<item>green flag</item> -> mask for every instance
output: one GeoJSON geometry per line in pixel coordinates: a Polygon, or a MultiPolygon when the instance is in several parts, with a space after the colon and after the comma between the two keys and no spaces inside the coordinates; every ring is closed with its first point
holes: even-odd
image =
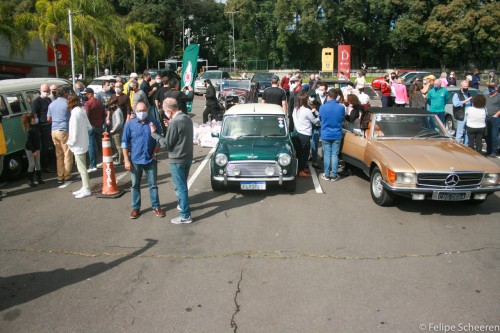
{"type": "MultiPolygon", "coordinates": [[[[196,77],[197,71],[197,66],[199,50],[199,44],[190,44],[185,48],[183,58],[182,69],[181,84],[181,88],[189,85],[194,88],[194,82],[196,77]]],[[[187,108],[188,112],[192,112],[192,102],[187,102],[187,108]]]]}

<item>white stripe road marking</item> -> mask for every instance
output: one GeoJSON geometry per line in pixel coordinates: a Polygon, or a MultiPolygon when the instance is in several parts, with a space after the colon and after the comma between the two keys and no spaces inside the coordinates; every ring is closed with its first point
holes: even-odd
{"type": "Polygon", "coordinates": [[[310,171],[315,188],[316,193],[322,194],[323,192],[319,180],[315,171],[315,168],[313,167],[311,162],[308,162],[308,166],[310,171]]]}
{"type": "Polygon", "coordinates": [[[204,159],[193,175],[191,177],[188,182],[188,188],[189,190],[191,186],[194,182],[197,177],[208,162],[210,158],[214,152],[215,151],[215,147],[210,150],[210,151],[205,157],[204,159]]]}
{"type": "Polygon", "coordinates": [[[117,176],[116,177],[116,183],[117,183],[124,177],[130,173],[127,171],[125,172],[124,172],[120,174],[117,176]]]}

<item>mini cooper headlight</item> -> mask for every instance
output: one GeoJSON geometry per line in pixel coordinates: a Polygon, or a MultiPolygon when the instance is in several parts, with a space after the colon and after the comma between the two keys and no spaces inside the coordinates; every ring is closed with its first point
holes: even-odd
{"type": "Polygon", "coordinates": [[[291,162],[291,157],[290,155],[286,153],[283,153],[279,155],[278,159],[278,163],[282,166],[288,166],[291,162]]]}
{"type": "Polygon", "coordinates": [[[224,154],[217,154],[215,158],[215,162],[218,166],[222,167],[226,165],[228,163],[228,159],[226,155],[224,154]]]}
{"type": "Polygon", "coordinates": [[[499,179],[499,175],[495,173],[485,173],[482,180],[481,185],[497,185],[499,179]]]}

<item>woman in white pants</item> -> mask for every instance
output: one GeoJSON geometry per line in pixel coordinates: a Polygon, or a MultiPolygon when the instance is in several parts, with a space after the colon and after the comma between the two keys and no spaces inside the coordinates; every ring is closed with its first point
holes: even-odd
{"type": "Polygon", "coordinates": [[[68,108],[71,112],[71,115],[69,123],[69,133],[68,144],[69,148],[74,154],[78,170],[82,180],[82,188],[79,190],[72,193],[78,199],[87,197],[91,195],[91,191],[89,185],[89,179],[86,164],[86,155],[89,145],[89,136],[88,134],[92,127],[89,121],[85,110],[81,105],[80,98],[76,95],[70,95],[68,98],[68,108]]]}

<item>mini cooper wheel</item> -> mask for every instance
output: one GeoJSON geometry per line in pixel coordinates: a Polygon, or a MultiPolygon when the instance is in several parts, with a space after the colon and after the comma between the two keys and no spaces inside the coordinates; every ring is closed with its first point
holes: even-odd
{"type": "Polygon", "coordinates": [[[296,190],[296,179],[293,179],[295,180],[285,182],[284,187],[286,192],[295,192],[296,190]]]}
{"type": "Polygon", "coordinates": [[[211,186],[213,191],[221,191],[223,188],[223,183],[219,181],[217,181],[213,179],[211,179],[211,186]]]}
{"type": "Polygon", "coordinates": [[[370,185],[370,189],[372,198],[377,205],[384,206],[388,206],[392,204],[394,200],[394,195],[385,190],[382,184],[383,179],[379,168],[375,167],[371,174],[370,185]]]}

